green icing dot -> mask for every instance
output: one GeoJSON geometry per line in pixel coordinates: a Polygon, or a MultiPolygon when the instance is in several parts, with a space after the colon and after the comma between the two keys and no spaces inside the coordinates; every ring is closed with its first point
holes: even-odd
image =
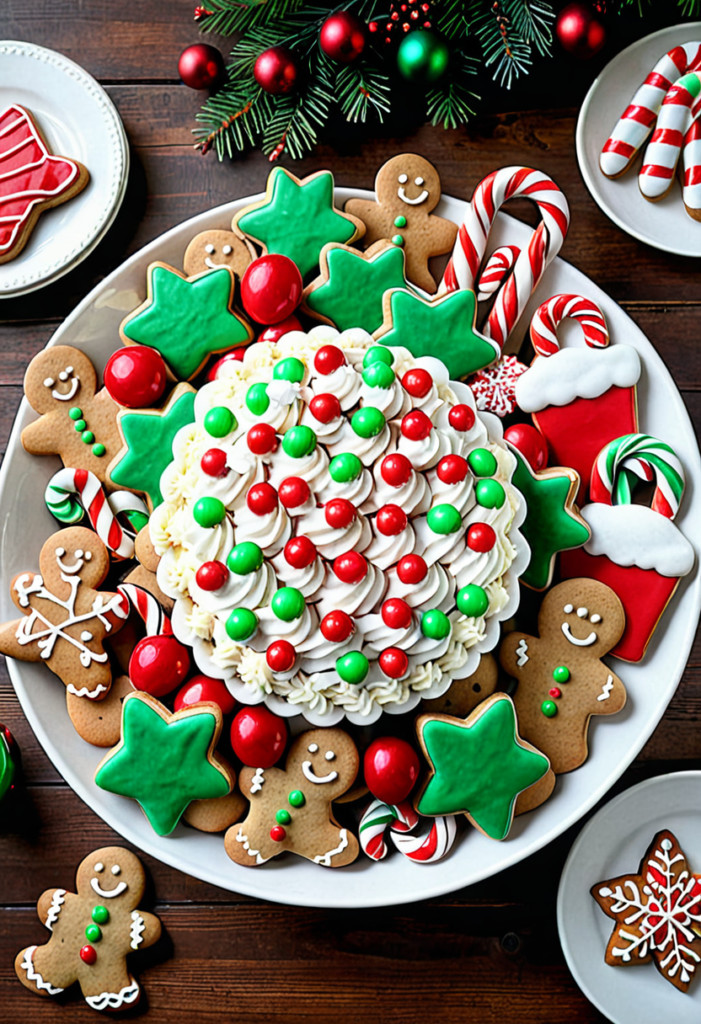
{"type": "Polygon", "coordinates": [[[306,799],[302,791],[298,790],[294,790],[289,793],[288,800],[291,806],[298,808],[304,806],[306,802],[306,799]]]}
{"type": "Polygon", "coordinates": [[[362,472],[363,466],[358,456],[353,453],[348,452],[339,454],[332,459],[329,465],[329,472],[333,480],[338,483],[342,483],[351,481],[359,477],[362,472]]]}
{"type": "Polygon", "coordinates": [[[398,228],[402,228],[406,227],[407,222],[406,217],[402,215],[398,215],[394,220],[394,226],[398,228]]]}
{"type": "Polygon", "coordinates": [[[404,245],[404,239],[402,235],[398,234],[392,236],[391,240],[393,244],[400,247],[404,245]]]}
{"type": "Polygon", "coordinates": [[[261,382],[251,385],[246,394],[246,405],[248,409],[253,415],[258,416],[262,415],[268,410],[270,403],[267,393],[267,385],[261,382]]]}
{"type": "Polygon", "coordinates": [[[86,429],[87,425],[85,419],[77,419],[74,424],[74,428],[77,432],[81,432],[86,429]]]}
{"type": "Polygon", "coordinates": [[[298,589],[289,586],[285,586],[278,589],[273,596],[271,604],[274,615],[283,621],[289,622],[300,617],[304,611],[305,605],[305,600],[303,595],[298,589]]]}
{"type": "Polygon", "coordinates": [[[501,508],[505,500],[505,492],[503,487],[497,480],[482,480],[477,483],[475,490],[476,499],[478,504],[485,508],[501,508]]]}
{"type": "Polygon", "coordinates": [[[292,815],[284,808],[277,811],[275,815],[275,819],[277,823],[281,825],[285,825],[289,824],[292,820],[292,815]]]}
{"type": "Polygon", "coordinates": [[[93,909],[91,915],[93,921],[98,924],[104,924],[108,922],[110,918],[109,910],[105,906],[97,905],[93,909]]]}
{"type": "Polygon", "coordinates": [[[81,419],[83,415],[82,410],[78,407],[72,407],[69,411],[69,416],[72,420],[76,420],[81,419]]]}
{"type": "Polygon", "coordinates": [[[366,353],[363,360],[363,367],[366,368],[371,364],[377,361],[382,362],[390,366],[394,363],[394,354],[386,347],[377,345],[371,347],[366,353]]]}
{"type": "Polygon", "coordinates": [[[421,630],[423,634],[431,639],[439,640],[443,639],[449,635],[451,630],[451,624],[447,615],[439,609],[432,609],[423,614],[421,620],[421,630]]]}
{"type": "Polygon", "coordinates": [[[236,608],[231,613],[226,621],[225,628],[228,635],[231,639],[237,642],[243,642],[249,639],[256,632],[258,625],[258,619],[254,612],[245,608],[236,608]]]}
{"type": "Polygon", "coordinates": [[[86,444],[92,444],[95,439],[93,432],[89,430],[84,430],[81,435],[81,440],[86,444]]]}
{"type": "Polygon", "coordinates": [[[258,570],[263,565],[263,553],[259,545],[251,541],[245,541],[236,545],[229,554],[227,558],[227,565],[230,570],[237,575],[242,576],[249,574],[258,570]]]}
{"type": "Polygon", "coordinates": [[[362,375],[366,386],[387,389],[394,383],[395,378],[395,374],[391,367],[382,361],[377,361],[372,363],[364,370],[362,375]]]}
{"type": "Polygon", "coordinates": [[[355,685],[362,683],[367,676],[369,671],[369,662],[365,655],[357,651],[346,653],[336,660],[336,669],[339,676],[342,680],[350,684],[355,685]]]}
{"type": "Polygon", "coordinates": [[[85,933],[86,938],[91,942],[99,942],[102,937],[102,932],[100,928],[96,923],[86,926],[85,933]]]}
{"type": "Polygon", "coordinates": [[[545,700],[541,705],[541,711],[546,717],[551,718],[558,714],[558,710],[557,706],[554,701],[550,700],[545,700]]]}
{"type": "Polygon", "coordinates": [[[493,476],[497,469],[497,461],[494,455],[488,449],[482,448],[475,448],[468,456],[468,463],[473,473],[477,476],[484,477],[493,476]]]}
{"type": "Polygon", "coordinates": [[[193,516],[198,525],[205,528],[211,528],[218,524],[224,519],[226,512],[225,506],[220,499],[213,497],[202,497],[193,505],[193,516]]]}
{"type": "Polygon", "coordinates": [[[457,532],[461,526],[461,517],[457,508],[450,504],[442,504],[436,506],[429,510],[427,517],[428,526],[434,533],[445,535],[457,532]]]}
{"type": "Polygon", "coordinates": [[[217,406],[209,409],[204,418],[204,428],[210,436],[217,438],[222,438],[226,436],[237,427],[237,420],[233,413],[226,406],[217,406]]]}
{"type": "Polygon", "coordinates": [[[474,584],[469,584],[459,590],[457,594],[456,601],[459,611],[466,616],[476,618],[484,615],[488,609],[489,601],[487,593],[481,586],[474,584]]]}
{"type": "Polygon", "coordinates": [[[363,438],[368,438],[376,436],[381,433],[385,426],[385,418],[383,413],[379,409],[369,406],[364,406],[356,411],[353,415],[351,421],[351,426],[354,432],[359,436],[363,438]]]}
{"type": "Polygon", "coordinates": [[[97,457],[101,457],[105,454],[106,450],[105,446],[101,442],[93,445],[92,449],[92,453],[97,457]]]}
{"type": "Polygon", "coordinates": [[[303,425],[299,425],[291,428],[284,434],[282,441],[282,446],[285,453],[292,458],[302,458],[312,453],[315,449],[317,441],[316,434],[310,427],[303,425]]]}
{"type": "Polygon", "coordinates": [[[283,359],[276,364],[273,371],[273,377],[277,380],[285,380],[294,383],[301,383],[304,377],[305,369],[304,363],[299,359],[295,357],[289,357],[283,359]]]}
{"type": "Polygon", "coordinates": [[[571,676],[570,670],[564,665],[560,665],[555,668],[552,674],[554,680],[559,683],[565,683],[569,681],[571,676]]]}

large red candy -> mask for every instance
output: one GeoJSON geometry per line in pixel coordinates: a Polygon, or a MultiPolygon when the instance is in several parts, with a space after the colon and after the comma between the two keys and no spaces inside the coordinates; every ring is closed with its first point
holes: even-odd
{"type": "Polygon", "coordinates": [[[302,277],[295,263],[287,257],[281,254],[269,253],[258,258],[251,263],[246,270],[241,281],[241,300],[245,310],[251,318],[262,324],[276,324],[289,317],[300,303],[302,295],[302,277]]]}
{"type": "Polygon", "coordinates": [[[302,324],[296,316],[292,315],[283,320],[267,327],[257,338],[257,342],[263,342],[276,343],[281,337],[290,332],[302,330],[302,324]]]}
{"type": "Polygon", "coordinates": [[[372,795],[386,804],[395,805],[406,799],[416,782],[419,772],[419,759],[413,747],[404,740],[394,737],[381,737],[374,740],[366,750],[363,762],[365,781],[372,795]]]}
{"type": "Polygon", "coordinates": [[[532,425],[525,423],[518,423],[510,426],[504,431],[504,439],[514,446],[535,471],[540,471],[546,467],[548,459],[548,452],[547,443],[543,435],[532,425]]]}
{"type": "Polygon", "coordinates": [[[110,357],[104,370],[104,384],[113,400],[123,406],[131,408],[142,408],[154,405],[163,394],[167,380],[165,363],[162,356],[155,348],[145,345],[132,345],[117,350],[110,357]]]}
{"type": "Polygon", "coordinates": [[[177,693],[174,703],[174,710],[177,711],[195,704],[205,702],[218,704],[224,716],[234,712],[236,703],[223,681],[199,674],[191,677],[177,693]]]}
{"type": "Polygon", "coordinates": [[[279,759],[284,751],[288,735],[286,722],[261,705],[241,709],[233,719],[230,733],[231,745],[236,755],[242,763],[251,767],[264,768],[272,767],[279,759]]]}
{"type": "Polygon", "coordinates": [[[156,697],[163,697],[182,684],[190,670],[190,659],[187,649],[171,634],[144,637],[135,646],[130,659],[128,674],[135,688],[156,697]]]}

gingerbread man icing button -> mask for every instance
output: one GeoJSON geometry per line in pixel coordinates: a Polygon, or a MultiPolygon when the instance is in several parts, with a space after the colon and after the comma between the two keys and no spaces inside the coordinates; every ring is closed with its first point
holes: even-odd
{"type": "Polygon", "coordinates": [[[42,995],[58,995],[77,981],[88,1005],[97,1010],[116,1010],[133,1006],[139,999],[141,991],[138,981],[128,972],[126,956],[153,944],[160,938],[161,924],[157,917],[138,908],[145,886],[145,872],[137,857],[125,848],[111,847],[95,850],[84,859],[76,872],[76,893],[60,888],[46,890],[37,901],[37,914],[52,935],[44,945],[34,945],[21,950],[15,961],[15,972],[25,987],[42,995]]]}
{"type": "Polygon", "coordinates": [[[453,222],[432,214],[441,198],[440,178],[436,169],[428,160],[414,153],[396,155],[380,168],[375,180],[376,200],[349,199],[344,206],[345,211],[361,219],[367,227],[364,242],[366,247],[381,239],[389,239],[394,244],[404,248],[406,255],[406,276],[410,281],[433,295],[438,285],[428,267],[428,260],[432,257],[450,252],[457,236],[457,227],[453,222]]]}

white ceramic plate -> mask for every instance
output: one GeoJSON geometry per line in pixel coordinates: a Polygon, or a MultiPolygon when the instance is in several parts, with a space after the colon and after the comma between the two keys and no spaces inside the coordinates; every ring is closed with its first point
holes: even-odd
{"type": "Polygon", "coordinates": [[[666,28],[637,41],[617,55],[603,70],[593,83],[581,107],[576,132],[576,150],[581,173],[592,196],[602,210],[616,225],[635,238],[662,250],[684,256],[701,256],[701,223],[689,217],[684,208],[680,182],[676,179],[667,195],[660,202],[650,203],[640,193],[637,173],[641,164],[641,154],[622,177],[612,180],[605,177],[599,169],[599,155],[616,122],[649,72],[661,57],[674,46],[685,42],[701,40],[701,21],[666,28]]]}
{"type": "Polygon", "coordinates": [[[589,1000],[615,1024],[642,1024],[653,1021],[672,1020],[676,1024],[697,1024],[701,1016],[701,979],[695,978],[686,993],[679,992],[661,976],[652,963],[627,967],[612,967],[604,962],[604,952],[614,924],[603,912],[590,894],[591,885],[618,875],[637,872],[640,862],[656,832],[666,828],[674,833],[694,872],[701,870],[701,771],[688,771],[655,777],[626,790],[599,810],[583,829],[572,848],[562,873],[557,899],[557,918],[561,943],[569,967],[577,983],[589,1000]]]}
{"type": "Polygon", "coordinates": [[[71,60],[54,51],[25,42],[0,41],[0,111],[14,102],[24,106],[33,114],[52,151],[79,160],[90,171],[90,181],[84,190],[68,202],[41,214],[24,249],[15,259],[0,265],[0,297],[14,297],[47,285],[72,269],[94,249],[114,221],[125,193],[129,167],[128,143],[119,115],[107,94],[89,74],[71,60]]]}
{"type": "MultiPolygon", "coordinates": [[[[221,836],[206,836],[179,825],[171,838],[156,837],[136,802],[98,790],[92,778],[101,753],[78,738],[66,714],[63,689],[43,666],[8,660],[10,675],[29,722],[53,763],[79,796],[124,837],[148,853],[188,873],[228,889],[280,902],[329,907],[388,905],[436,896],[466,886],[516,863],[548,843],[593,807],[639,752],[663,714],[685,667],[701,608],[701,576],[695,572],[682,581],[642,664],[616,666],[629,689],[629,705],[613,720],[594,721],[591,731],[591,757],[581,769],[559,779],[553,797],[542,807],[517,819],[507,840],[498,844],[468,826],[450,856],[434,865],[418,865],[397,854],[375,864],[363,856],[347,869],[327,871],[294,856],[253,868],[238,867],[226,857],[221,836]]],[[[638,328],[608,296],[572,266],[558,259],[548,268],[526,314],[526,322],[538,303],[556,292],[581,292],[599,303],[606,313],[614,342],[623,341],[639,350],[644,369],[639,388],[640,423],[645,430],[673,444],[686,468],[689,481],[678,522],[699,555],[701,548],[701,460],[692,427],[679,394],[663,362],[638,328]]],[[[206,212],[164,234],[132,257],[94,289],[55,333],[51,342],[80,346],[91,356],[100,372],[118,343],[118,326],[124,315],[144,299],[147,264],[157,258],[178,267],[189,238],[206,228],[227,227],[235,210],[262,197],[255,196],[206,212]]],[[[20,430],[36,416],[25,401],[21,405],[0,476],[0,562],[4,586],[0,587],[0,619],[15,618],[6,583],[18,572],[35,568],[41,543],[57,528],[43,504],[45,484],[60,465],[54,458],[33,458],[20,446],[20,430]]],[[[501,214],[490,239],[493,244],[527,244],[530,227],[501,214]]],[[[445,198],[436,212],[461,222],[466,204],[445,198]]],[[[371,193],[338,188],[339,203],[354,195],[369,199],[371,193]]]]}

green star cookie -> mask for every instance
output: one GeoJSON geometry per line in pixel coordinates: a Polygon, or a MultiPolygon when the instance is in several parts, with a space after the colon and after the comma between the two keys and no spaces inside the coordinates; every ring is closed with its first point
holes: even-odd
{"type": "Polygon", "coordinates": [[[148,269],[148,299],[122,322],[120,330],[123,343],[148,345],[158,350],[177,379],[188,380],[195,376],[210,356],[248,342],[253,336],[250,326],[232,310],[235,278],[229,267],[221,267],[190,278],[163,263],[152,263],[148,269]]]}
{"type": "Polygon", "coordinates": [[[324,246],[320,261],[322,273],[305,289],[305,304],[312,314],[343,331],[353,327],[361,327],[371,334],[383,324],[383,295],[389,289],[405,289],[409,287],[405,275],[405,255],[403,250],[382,240],[363,253],[349,247],[333,244],[324,246]]]}
{"type": "Polygon", "coordinates": [[[549,587],[553,575],[556,555],[560,552],[580,547],[590,539],[591,531],[576,509],[575,500],[580,484],[579,474],[575,470],[565,467],[552,467],[540,472],[535,472],[519,452],[510,445],[516,458],[517,466],[512,479],[513,484],[523,494],[527,508],[526,518],[520,529],[531,550],[531,558],[520,580],[532,589],[543,590],[549,587]]]}
{"type": "Polygon", "coordinates": [[[147,694],[136,692],[127,695],[123,703],[122,718],[122,736],[119,744],[100,762],[94,780],[101,789],[137,800],[157,834],[164,836],[172,832],[189,804],[194,800],[226,796],[232,788],[229,773],[216,761],[213,751],[221,730],[222,721],[221,712],[213,705],[194,707],[171,713],[154,698],[147,694]]]}
{"type": "Polygon", "coordinates": [[[283,168],[275,167],[268,178],[266,199],[239,212],[233,219],[234,229],[240,234],[254,240],[267,252],[285,255],[294,261],[303,277],[317,267],[322,247],[329,242],[348,243],[364,234],[364,226],[360,220],[336,209],[334,205],[334,181],[330,171],[320,171],[301,180],[283,168]]]}
{"type": "Polygon", "coordinates": [[[417,734],[431,769],[431,774],[416,804],[417,813],[435,816],[464,813],[473,824],[491,838],[500,840],[506,838],[511,826],[517,796],[545,776],[550,767],[549,759],[518,736],[515,708],[508,694],[498,693],[484,701],[464,720],[442,715],[422,715],[417,722],[417,734]]]}
{"type": "Polygon", "coordinates": [[[384,295],[384,321],[382,326],[373,336],[385,346],[404,346],[416,357],[437,355],[445,363],[452,379],[460,379],[489,365],[499,356],[497,345],[475,332],[476,299],[472,291],[461,289],[430,300],[425,300],[406,290],[393,290],[384,295]]]}
{"type": "Polygon", "coordinates": [[[118,424],[124,445],[108,469],[108,476],[115,486],[145,493],[149,504],[153,509],[164,500],[159,486],[162,473],[172,460],[172,446],[175,435],[184,426],[194,421],[194,402],[196,391],[184,382],[174,389],[163,409],[133,410],[121,410],[118,415],[118,424]]]}

